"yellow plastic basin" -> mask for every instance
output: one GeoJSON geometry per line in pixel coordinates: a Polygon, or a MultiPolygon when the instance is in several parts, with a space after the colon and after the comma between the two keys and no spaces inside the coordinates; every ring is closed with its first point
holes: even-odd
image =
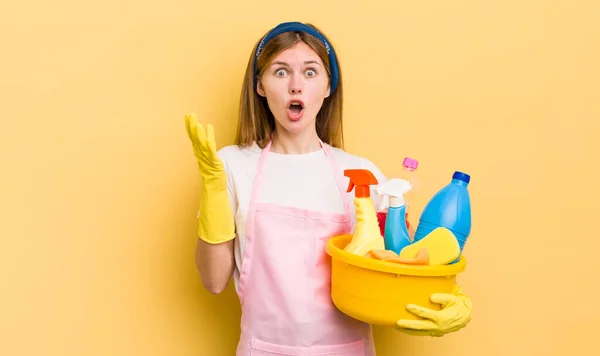
{"type": "Polygon", "coordinates": [[[334,305],[342,312],[354,318],[373,325],[394,326],[399,319],[421,319],[406,310],[406,304],[414,304],[440,311],[441,305],[432,303],[429,299],[432,293],[452,293],[457,274],[465,270],[466,266],[466,259],[462,256],[456,264],[436,266],[429,266],[407,265],[360,256],[343,251],[344,247],[352,240],[352,234],[332,237],[326,244],[326,251],[332,260],[331,292],[334,305]]]}

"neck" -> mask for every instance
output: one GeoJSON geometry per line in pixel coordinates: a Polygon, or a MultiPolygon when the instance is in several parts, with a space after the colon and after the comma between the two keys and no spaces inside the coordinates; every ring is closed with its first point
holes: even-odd
{"type": "Polygon", "coordinates": [[[312,130],[307,130],[304,132],[293,134],[291,134],[281,129],[276,131],[276,133],[273,138],[271,149],[272,152],[283,154],[303,154],[317,151],[321,149],[320,141],[316,132],[312,130]]]}

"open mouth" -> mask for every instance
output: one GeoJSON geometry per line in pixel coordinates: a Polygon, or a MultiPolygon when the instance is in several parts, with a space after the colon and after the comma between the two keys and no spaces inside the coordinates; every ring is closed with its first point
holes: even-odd
{"type": "Polygon", "coordinates": [[[304,107],[303,103],[300,101],[292,101],[289,103],[288,110],[288,118],[293,121],[297,121],[301,119],[303,115],[304,107]]]}
{"type": "Polygon", "coordinates": [[[293,115],[296,115],[300,114],[303,109],[303,104],[298,102],[293,102],[289,105],[289,109],[293,115]]]}

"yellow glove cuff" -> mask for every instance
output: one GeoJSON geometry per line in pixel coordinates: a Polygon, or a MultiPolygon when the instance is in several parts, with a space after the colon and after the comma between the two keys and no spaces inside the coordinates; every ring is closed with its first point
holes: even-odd
{"type": "Polygon", "coordinates": [[[227,189],[220,189],[210,185],[203,185],[202,190],[198,218],[198,237],[209,244],[218,244],[231,240],[236,237],[234,218],[228,192],[227,189]]]}
{"type": "Polygon", "coordinates": [[[226,185],[226,177],[213,179],[212,182],[203,182],[200,197],[200,207],[198,213],[198,237],[210,244],[217,244],[232,240],[235,236],[235,224],[228,191],[226,185]]]}

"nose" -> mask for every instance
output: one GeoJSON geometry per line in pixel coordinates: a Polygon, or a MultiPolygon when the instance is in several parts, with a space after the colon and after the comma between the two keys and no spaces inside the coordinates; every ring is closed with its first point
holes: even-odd
{"type": "Polygon", "coordinates": [[[290,81],[289,84],[289,93],[297,95],[297,94],[301,94],[303,90],[302,87],[302,79],[297,77],[298,76],[292,76],[290,81]]]}

